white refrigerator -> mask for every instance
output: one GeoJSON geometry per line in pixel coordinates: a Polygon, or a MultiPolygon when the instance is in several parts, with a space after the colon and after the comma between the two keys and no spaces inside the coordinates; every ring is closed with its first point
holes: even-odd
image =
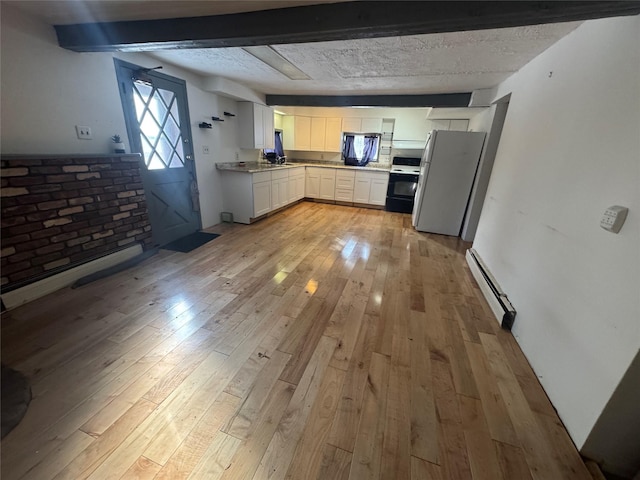
{"type": "Polygon", "coordinates": [[[435,130],[430,133],[422,158],[412,217],[412,224],[419,231],[455,236],[459,236],[470,195],[485,137],[484,132],[468,132],[435,130]]]}

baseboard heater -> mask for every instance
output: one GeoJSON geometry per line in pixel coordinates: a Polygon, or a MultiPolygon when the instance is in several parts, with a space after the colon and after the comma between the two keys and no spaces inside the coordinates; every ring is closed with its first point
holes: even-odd
{"type": "Polygon", "coordinates": [[[502,328],[510,331],[513,325],[516,315],[516,311],[506,295],[501,289],[497,282],[479,256],[476,251],[472,249],[468,249],[466,253],[466,259],[471,271],[491,309],[496,317],[502,328]]]}

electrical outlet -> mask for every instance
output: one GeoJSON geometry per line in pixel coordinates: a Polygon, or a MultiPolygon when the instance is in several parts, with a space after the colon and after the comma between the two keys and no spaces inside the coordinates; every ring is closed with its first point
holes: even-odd
{"type": "Polygon", "coordinates": [[[202,148],[202,153],[207,155],[211,152],[209,150],[209,146],[207,145],[203,145],[202,148]]]}
{"type": "Polygon", "coordinates": [[[607,208],[601,220],[600,225],[603,229],[610,231],[614,233],[618,233],[622,227],[627,216],[628,208],[621,206],[615,205],[607,208]]]}
{"type": "Polygon", "coordinates": [[[77,134],[78,139],[81,139],[88,140],[92,139],[92,132],[90,127],[86,126],[80,126],[76,125],[75,127],[77,134]]]}
{"type": "Polygon", "coordinates": [[[239,161],[239,152],[236,152],[235,155],[235,160],[238,161],[239,161]]]}

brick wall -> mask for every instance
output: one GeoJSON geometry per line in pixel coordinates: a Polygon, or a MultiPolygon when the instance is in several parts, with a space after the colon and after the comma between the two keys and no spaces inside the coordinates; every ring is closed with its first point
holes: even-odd
{"type": "Polygon", "coordinates": [[[58,157],[39,157],[1,158],[1,280],[3,292],[11,289],[140,242],[145,247],[151,246],[151,231],[143,187],[141,182],[137,155],[116,156],[58,157]]]}

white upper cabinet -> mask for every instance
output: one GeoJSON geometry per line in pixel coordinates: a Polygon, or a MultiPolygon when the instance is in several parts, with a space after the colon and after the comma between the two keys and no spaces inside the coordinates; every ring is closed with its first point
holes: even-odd
{"type": "Polygon", "coordinates": [[[301,116],[285,116],[282,121],[283,129],[283,146],[285,150],[292,150],[309,151],[311,146],[311,117],[301,116]]]}
{"type": "Polygon", "coordinates": [[[342,118],[326,118],[325,141],[325,146],[324,151],[331,152],[340,152],[342,149],[342,118]]]}
{"type": "Polygon", "coordinates": [[[267,106],[251,102],[238,102],[239,130],[239,148],[252,149],[273,148],[274,144],[274,113],[272,108],[267,106]]]}
{"type": "Polygon", "coordinates": [[[382,118],[361,118],[361,133],[382,133],[382,125],[383,121],[382,118]]]}
{"type": "Polygon", "coordinates": [[[313,151],[325,151],[326,127],[326,118],[316,117],[311,118],[310,137],[310,149],[313,151]]]}
{"type": "Polygon", "coordinates": [[[350,133],[360,133],[362,126],[362,119],[360,118],[346,117],[342,119],[342,131],[350,133]]]}
{"type": "Polygon", "coordinates": [[[366,118],[344,117],[342,123],[342,131],[350,133],[382,133],[383,118],[366,118]]]}

